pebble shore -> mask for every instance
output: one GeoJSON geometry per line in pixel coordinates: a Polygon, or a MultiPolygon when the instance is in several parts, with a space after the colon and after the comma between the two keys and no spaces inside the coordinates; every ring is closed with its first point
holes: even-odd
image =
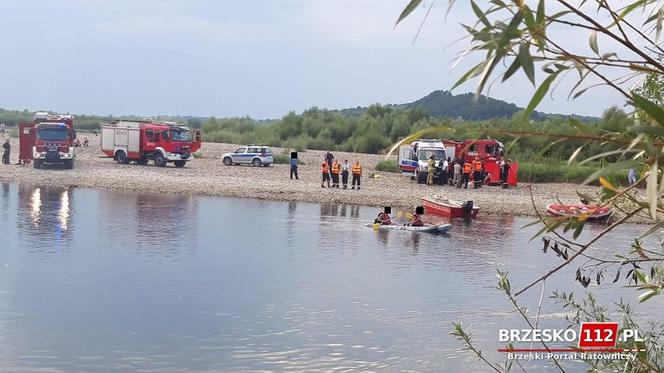
{"type": "MultiPolygon", "coordinates": [[[[425,186],[395,173],[377,172],[381,178],[368,178],[370,173],[375,172],[374,166],[386,157],[379,155],[333,152],[334,157],[342,161],[347,158],[351,164],[359,159],[364,171],[361,190],[349,190],[321,188],[320,164],[326,152],[309,150],[298,154],[305,164],[299,167],[300,180],[290,180],[289,175],[289,166],[281,164],[264,167],[240,166],[224,166],[221,157],[223,153],[234,151],[239,145],[216,143],[204,143],[201,150],[203,157],[190,162],[183,168],[176,168],[171,164],[164,168],[158,168],[151,165],[119,164],[109,158],[102,158],[98,136],[82,133],[79,138],[88,137],[91,146],[78,148],[74,169],[34,169],[31,165],[25,166],[18,165],[18,139],[12,139],[11,165],[0,167],[0,181],[22,183],[45,186],[74,186],[162,193],[188,193],[201,195],[321,203],[327,202],[371,206],[391,206],[409,209],[419,205],[422,197],[440,195],[459,201],[471,200],[482,209],[479,214],[536,216],[534,205],[543,214],[548,203],[559,201],[566,203],[579,202],[577,192],[589,194],[597,193],[597,187],[563,183],[531,184],[523,183],[509,189],[485,186],[479,189],[460,189],[449,186],[425,186]]],[[[274,154],[280,154],[286,150],[273,147],[274,154]]]]}

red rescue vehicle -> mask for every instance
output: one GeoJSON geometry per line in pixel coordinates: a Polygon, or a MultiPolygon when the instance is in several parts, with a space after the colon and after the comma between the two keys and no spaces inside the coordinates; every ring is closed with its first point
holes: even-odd
{"type": "Polygon", "coordinates": [[[138,164],[146,164],[149,160],[153,161],[155,166],[164,167],[169,162],[173,162],[176,167],[184,167],[187,161],[193,159],[193,155],[201,146],[201,130],[190,130],[189,127],[172,122],[142,121],[129,121],[121,120],[108,123],[101,126],[101,149],[104,154],[115,159],[119,163],[126,164],[133,160],[138,164]]]}
{"type": "MultiPolygon", "coordinates": [[[[447,155],[453,160],[460,159],[464,162],[472,163],[477,157],[482,161],[485,172],[490,174],[491,178],[491,184],[499,184],[501,179],[500,176],[502,162],[506,161],[504,150],[504,146],[500,141],[493,139],[468,139],[464,140],[443,140],[447,155]]],[[[507,184],[511,186],[517,185],[518,162],[510,162],[510,167],[507,180],[507,184]]]]}
{"type": "Polygon", "coordinates": [[[66,168],[70,169],[74,167],[75,153],[74,141],[77,137],[74,128],[74,117],[71,115],[52,114],[47,112],[38,112],[34,114],[32,123],[19,123],[19,144],[20,150],[19,159],[23,164],[33,162],[34,168],[39,168],[44,164],[62,164],[66,168]]]}

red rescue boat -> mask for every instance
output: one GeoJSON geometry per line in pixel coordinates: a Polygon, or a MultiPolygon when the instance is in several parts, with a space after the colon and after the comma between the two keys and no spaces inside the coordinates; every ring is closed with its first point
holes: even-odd
{"type": "Polygon", "coordinates": [[[427,214],[435,215],[453,218],[460,218],[469,217],[476,218],[479,211],[479,207],[474,205],[472,201],[463,202],[451,200],[441,196],[436,196],[432,197],[422,197],[422,204],[427,214]]]}
{"type": "Polygon", "coordinates": [[[551,214],[556,216],[571,217],[576,217],[587,216],[587,220],[599,220],[607,218],[612,212],[611,207],[604,207],[597,205],[573,204],[556,204],[552,203],[547,205],[547,211],[551,214]]]}

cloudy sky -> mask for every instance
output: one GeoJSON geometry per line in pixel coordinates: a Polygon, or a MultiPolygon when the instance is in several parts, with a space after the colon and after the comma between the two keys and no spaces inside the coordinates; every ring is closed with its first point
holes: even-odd
{"type": "MultiPolygon", "coordinates": [[[[47,110],[78,113],[155,115],[162,114],[233,116],[248,115],[258,118],[277,118],[291,110],[300,111],[311,106],[342,108],[377,103],[399,103],[412,101],[437,89],[448,89],[470,64],[469,60],[452,69],[452,60],[466,45],[452,43],[463,34],[459,23],[469,18],[469,5],[459,1],[445,21],[444,7],[434,8],[420,36],[413,45],[412,41],[426,10],[421,8],[395,29],[393,24],[407,0],[276,0],[272,1],[172,0],[0,0],[2,19],[0,23],[0,107],[12,109],[47,110]]],[[[541,111],[598,115],[607,107],[622,101],[614,94],[600,88],[574,101],[567,101],[567,91],[561,90],[541,104],[541,111]]],[[[534,89],[520,76],[506,85],[493,85],[490,96],[525,106],[534,89]]],[[[454,92],[473,91],[473,85],[465,85],[454,92]]]]}

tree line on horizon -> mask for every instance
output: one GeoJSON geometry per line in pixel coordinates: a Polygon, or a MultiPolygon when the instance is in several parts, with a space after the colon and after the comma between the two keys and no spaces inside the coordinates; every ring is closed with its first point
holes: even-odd
{"type": "MultiPolygon", "coordinates": [[[[431,135],[436,137],[460,139],[465,138],[492,137],[507,143],[511,142],[514,136],[503,133],[496,134],[491,131],[506,130],[523,133],[534,132],[565,133],[573,119],[557,116],[541,120],[524,121],[520,111],[511,117],[473,121],[433,116],[421,107],[402,108],[390,105],[375,104],[368,107],[359,115],[347,115],[342,112],[313,107],[300,113],[290,112],[278,120],[257,120],[247,116],[225,118],[171,117],[163,116],[158,119],[186,122],[190,127],[203,129],[204,141],[240,144],[256,143],[299,150],[330,150],[377,154],[384,153],[393,144],[405,136],[427,128],[446,128],[431,135]]],[[[624,131],[631,123],[631,119],[621,108],[611,107],[606,110],[598,123],[583,124],[597,134],[624,131]]],[[[552,141],[547,138],[522,136],[519,141],[509,146],[509,156],[518,160],[530,160],[552,141]]],[[[76,129],[83,130],[97,130],[101,123],[120,118],[109,116],[76,115],[76,129]]],[[[544,154],[546,159],[566,160],[580,144],[570,141],[556,145],[544,154]]],[[[0,109],[0,122],[12,127],[23,121],[30,121],[32,113],[26,110],[22,111],[0,109]]],[[[607,149],[598,144],[585,147],[580,155],[592,155],[607,149]]]]}

